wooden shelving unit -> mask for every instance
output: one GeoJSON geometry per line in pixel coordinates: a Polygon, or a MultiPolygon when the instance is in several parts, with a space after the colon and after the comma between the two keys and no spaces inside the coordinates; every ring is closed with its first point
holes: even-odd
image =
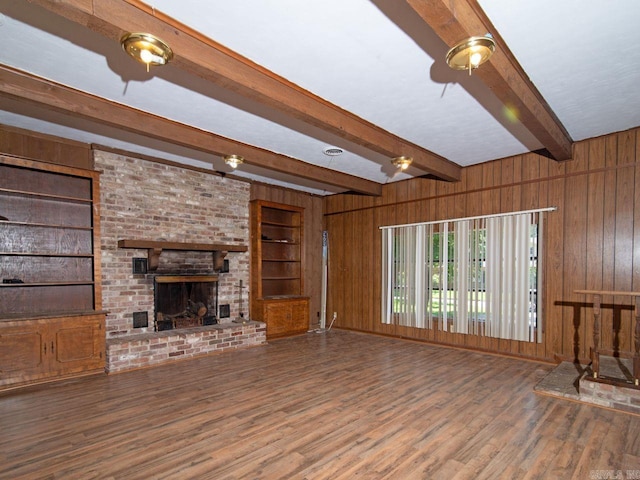
{"type": "Polygon", "coordinates": [[[98,172],[50,164],[0,154],[0,352],[0,386],[98,369],[104,366],[104,314],[102,310],[99,277],[100,265],[99,251],[98,172]]]}
{"type": "Polygon", "coordinates": [[[251,315],[253,319],[267,323],[267,334],[268,338],[305,332],[308,330],[309,316],[308,297],[304,297],[304,284],[303,280],[304,270],[304,210],[298,207],[259,200],[251,201],[251,315]]]}

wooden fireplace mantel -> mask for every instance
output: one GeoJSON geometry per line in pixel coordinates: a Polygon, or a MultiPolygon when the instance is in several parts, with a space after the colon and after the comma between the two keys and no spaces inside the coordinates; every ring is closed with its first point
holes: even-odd
{"type": "Polygon", "coordinates": [[[159,258],[163,250],[182,251],[204,251],[213,253],[213,259],[214,269],[218,270],[222,269],[224,259],[229,252],[246,252],[249,248],[244,245],[214,244],[182,242],[159,241],[128,239],[122,239],[118,241],[118,248],[141,249],[147,249],[148,257],[148,268],[151,272],[157,270],[159,263],[159,258]]]}

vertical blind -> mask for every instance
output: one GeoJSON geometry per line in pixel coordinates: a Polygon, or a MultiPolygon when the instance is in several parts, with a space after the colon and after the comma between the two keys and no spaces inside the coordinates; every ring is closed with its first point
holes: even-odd
{"type": "Polygon", "coordinates": [[[382,227],[382,323],[406,326],[534,342],[542,339],[540,288],[542,280],[542,251],[543,213],[554,208],[408,225],[382,227]]]}

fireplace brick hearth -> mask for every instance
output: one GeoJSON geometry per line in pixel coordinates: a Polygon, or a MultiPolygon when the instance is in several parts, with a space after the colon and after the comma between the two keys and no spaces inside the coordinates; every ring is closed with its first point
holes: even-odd
{"type": "Polygon", "coordinates": [[[266,344],[266,327],[264,323],[251,321],[245,324],[238,324],[234,323],[148,333],[134,336],[118,337],[107,340],[106,361],[106,372],[111,373],[122,372],[128,370],[149,367],[180,359],[194,358],[200,356],[262,345],[266,344]]]}

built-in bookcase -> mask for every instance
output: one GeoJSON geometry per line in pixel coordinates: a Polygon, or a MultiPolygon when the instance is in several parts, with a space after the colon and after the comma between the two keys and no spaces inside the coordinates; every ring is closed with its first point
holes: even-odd
{"type": "Polygon", "coordinates": [[[99,252],[98,173],[0,154],[0,338],[2,370],[0,374],[0,385],[99,368],[104,365],[104,315],[101,311],[101,299],[99,283],[99,252]]]}
{"type": "Polygon", "coordinates": [[[34,164],[19,162],[25,166],[8,163],[0,163],[0,270],[2,279],[0,285],[0,316],[16,316],[48,313],[74,313],[90,311],[96,309],[94,271],[94,237],[92,176],[69,175],[71,168],[47,166],[48,170],[36,169],[34,164]]]}
{"type": "Polygon", "coordinates": [[[273,337],[302,332],[308,330],[308,298],[304,296],[304,209],[298,207],[259,200],[251,202],[251,274],[252,318],[267,323],[267,337],[273,337]]]}

